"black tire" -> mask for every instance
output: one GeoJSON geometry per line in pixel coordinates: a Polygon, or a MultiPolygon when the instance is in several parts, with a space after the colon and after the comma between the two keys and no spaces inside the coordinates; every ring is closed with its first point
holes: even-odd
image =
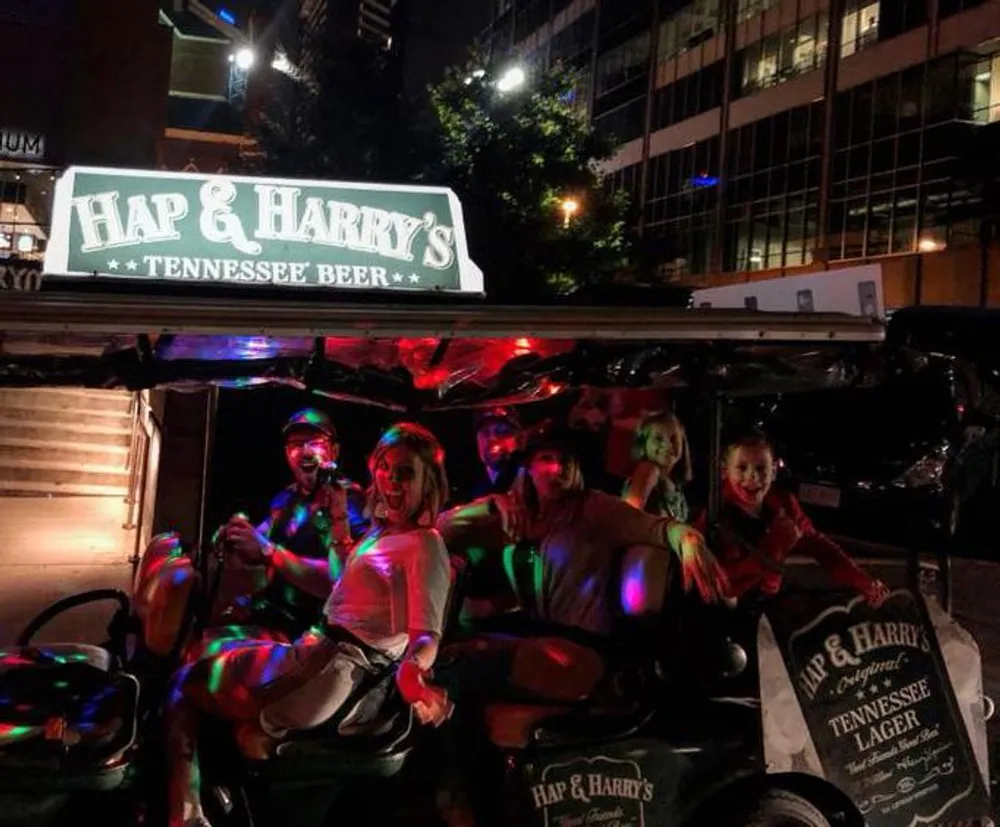
{"type": "Polygon", "coordinates": [[[749,807],[745,819],[740,822],[740,827],[832,827],[830,821],[818,808],[805,798],[795,793],[781,789],[771,789],[759,796],[749,807]]]}

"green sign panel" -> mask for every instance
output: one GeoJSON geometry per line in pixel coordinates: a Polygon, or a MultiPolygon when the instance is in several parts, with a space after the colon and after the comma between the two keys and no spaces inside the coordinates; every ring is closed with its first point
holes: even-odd
{"type": "Polygon", "coordinates": [[[58,180],[53,209],[53,224],[45,261],[45,273],[54,276],[94,276],[192,284],[211,283],[383,291],[440,291],[469,294],[483,294],[483,272],[469,259],[460,204],[453,192],[443,188],[267,179],[230,176],[74,167],[58,180]]]}

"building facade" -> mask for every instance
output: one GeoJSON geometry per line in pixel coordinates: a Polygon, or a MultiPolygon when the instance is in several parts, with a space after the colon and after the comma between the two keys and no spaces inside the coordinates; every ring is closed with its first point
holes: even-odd
{"type": "Polygon", "coordinates": [[[158,149],[157,166],[168,169],[208,172],[226,171],[239,167],[256,148],[256,142],[248,135],[253,103],[253,80],[261,74],[267,54],[254,43],[254,20],[249,14],[223,7],[210,7],[199,0],[160,0],[158,21],[170,36],[170,60],[168,93],[166,99],[166,128],[158,149]]]}
{"type": "Polygon", "coordinates": [[[3,286],[8,287],[7,271],[18,273],[42,260],[47,244],[53,186],[59,171],[69,164],[152,166],[164,131],[170,43],[166,31],[158,24],[156,0],[5,0],[0,5],[0,29],[6,46],[0,56],[0,98],[4,99],[0,121],[0,270],[4,272],[3,286]]]}
{"type": "Polygon", "coordinates": [[[615,138],[621,147],[609,168],[611,186],[627,189],[638,208],[640,232],[661,252],[663,276],[698,286],[802,272],[864,261],[882,261],[890,306],[914,302],[981,303],[1000,296],[1000,266],[993,260],[981,185],[969,164],[970,153],[981,151],[1000,116],[1000,0],[547,0],[497,0],[486,42],[493,56],[541,68],[559,62],[579,70],[578,97],[597,129],[615,138]]]}

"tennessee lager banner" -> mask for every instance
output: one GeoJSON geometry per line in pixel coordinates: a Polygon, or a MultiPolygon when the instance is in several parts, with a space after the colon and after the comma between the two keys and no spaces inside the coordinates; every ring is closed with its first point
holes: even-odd
{"type": "Polygon", "coordinates": [[[483,273],[469,258],[460,203],[453,192],[444,188],[271,179],[198,174],[75,167],[66,171],[57,183],[53,208],[53,226],[45,260],[45,273],[54,276],[91,276],[172,282],[368,290],[385,292],[410,291],[483,294],[483,273]]]}
{"type": "Polygon", "coordinates": [[[965,822],[985,816],[989,809],[987,793],[928,611],[921,597],[898,589],[880,609],[874,609],[857,596],[845,604],[834,595],[803,600],[793,595],[779,598],[767,613],[825,776],[853,799],[870,827],[914,827],[965,822]]]}

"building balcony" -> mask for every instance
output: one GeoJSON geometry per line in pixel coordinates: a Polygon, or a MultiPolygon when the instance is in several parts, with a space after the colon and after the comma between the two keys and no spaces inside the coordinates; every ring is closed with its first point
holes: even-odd
{"type": "Polygon", "coordinates": [[[244,135],[247,131],[246,117],[244,112],[225,100],[220,100],[171,94],[168,100],[167,129],[177,129],[237,136],[244,135]]]}

